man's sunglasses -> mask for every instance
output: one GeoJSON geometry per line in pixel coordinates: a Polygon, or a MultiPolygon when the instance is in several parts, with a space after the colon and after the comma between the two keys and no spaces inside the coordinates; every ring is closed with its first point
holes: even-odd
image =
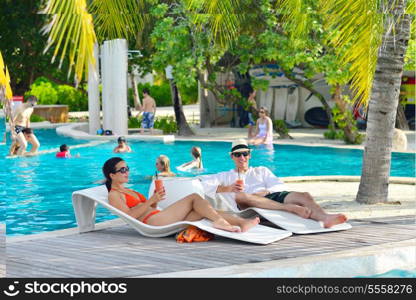
{"type": "Polygon", "coordinates": [[[118,170],[117,170],[113,173],[117,173],[119,172],[123,174],[127,173],[128,171],[129,173],[129,167],[127,166],[128,167],[123,167],[118,170]]]}
{"type": "Polygon", "coordinates": [[[241,157],[242,154],[245,158],[246,157],[250,155],[250,152],[235,152],[237,153],[232,153],[233,156],[239,158],[237,157],[241,157]]]}

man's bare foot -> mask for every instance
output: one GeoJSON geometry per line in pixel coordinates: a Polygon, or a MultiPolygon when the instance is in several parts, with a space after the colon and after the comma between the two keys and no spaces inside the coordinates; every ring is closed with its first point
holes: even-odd
{"type": "Polygon", "coordinates": [[[325,228],[329,228],[335,225],[343,223],[347,221],[347,217],[343,214],[328,214],[326,218],[323,221],[323,223],[325,228]]]}
{"type": "Polygon", "coordinates": [[[234,226],[229,223],[224,219],[219,219],[213,222],[213,227],[219,229],[232,232],[241,232],[241,228],[238,226],[234,226]]]}
{"type": "Polygon", "coordinates": [[[260,218],[258,217],[254,217],[256,218],[248,219],[242,219],[241,224],[240,222],[241,231],[244,232],[248,231],[251,228],[259,224],[260,222],[260,218]]]}
{"type": "Polygon", "coordinates": [[[303,206],[292,204],[285,204],[283,205],[287,206],[287,211],[288,211],[300,216],[300,217],[305,218],[305,219],[310,218],[311,212],[312,212],[311,209],[303,206]]]}

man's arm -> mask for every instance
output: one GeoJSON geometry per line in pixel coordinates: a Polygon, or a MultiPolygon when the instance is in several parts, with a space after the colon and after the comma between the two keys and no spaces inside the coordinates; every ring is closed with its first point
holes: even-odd
{"type": "Polygon", "coordinates": [[[263,177],[264,183],[267,191],[272,193],[273,192],[279,192],[285,190],[285,186],[283,181],[281,180],[270,171],[271,170],[265,167],[262,167],[263,177]]]}

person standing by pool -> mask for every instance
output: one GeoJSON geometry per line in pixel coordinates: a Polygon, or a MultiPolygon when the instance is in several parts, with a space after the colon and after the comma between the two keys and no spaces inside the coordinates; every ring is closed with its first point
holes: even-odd
{"type": "Polygon", "coordinates": [[[297,192],[285,191],[284,182],[277,177],[266,167],[249,167],[249,161],[251,157],[251,152],[245,140],[238,140],[233,142],[230,153],[230,158],[234,161],[235,168],[229,171],[211,175],[200,176],[205,192],[207,195],[215,199],[215,193],[224,193],[225,199],[233,206],[235,210],[250,207],[255,207],[274,210],[281,210],[290,212],[298,215],[304,218],[310,218],[317,221],[322,221],[325,228],[331,227],[337,224],[344,223],[348,218],[342,214],[328,214],[317,204],[309,193],[305,192],[297,192]],[[237,179],[243,180],[243,183],[237,183],[237,179]]]}
{"type": "Polygon", "coordinates": [[[202,156],[202,151],[200,147],[197,147],[195,146],[191,148],[191,155],[193,156],[194,160],[191,161],[183,164],[177,167],[179,170],[183,171],[191,169],[203,169],[202,156]]]}
{"type": "Polygon", "coordinates": [[[130,146],[127,145],[127,142],[125,138],[123,137],[119,137],[117,141],[118,141],[118,145],[114,148],[113,152],[117,153],[130,152],[132,151],[130,147],[130,146]]]}
{"type": "Polygon", "coordinates": [[[159,176],[166,177],[171,177],[176,176],[171,170],[170,166],[170,162],[169,158],[165,155],[160,155],[156,160],[156,168],[159,173],[158,174],[159,176]]]}
{"type": "Polygon", "coordinates": [[[273,125],[272,121],[268,115],[268,110],[264,107],[260,107],[259,112],[259,118],[257,119],[256,126],[256,136],[249,141],[249,143],[254,145],[267,144],[272,144],[273,142],[273,125]]]}
{"type": "Polygon", "coordinates": [[[252,111],[254,110],[257,111],[257,104],[255,99],[256,95],[256,91],[254,90],[252,90],[249,95],[248,99],[247,100],[249,103],[250,104],[248,116],[248,139],[252,139],[255,135],[255,128],[256,123],[254,122],[253,115],[252,111]]]}
{"type": "Polygon", "coordinates": [[[158,202],[163,201],[165,197],[165,193],[164,189],[157,191],[148,199],[141,194],[124,186],[129,180],[129,168],[124,160],[118,157],[113,157],[105,162],[102,169],[106,180],[105,184],[109,192],[108,196],[109,204],[132,217],[146,224],[156,226],[162,226],[181,221],[197,221],[206,218],[213,222],[213,227],[223,230],[233,232],[244,232],[255,226],[259,223],[259,218],[250,219],[246,219],[229,214],[217,211],[210,205],[209,201],[204,199],[196,193],[191,194],[179,200],[162,210],[156,209],[158,202]]]}
{"type": "Polygon", "coordinates": [[[19,146],[19,151],[18,149],[17,155],[34,155],[37,151],[40,146],[40,144],[38,140],[33,132],[28,136],[27,140],[24,134],[23,130],[30,127],[30,118],[33,112],[33,107],[37,104],[38,100],[35,96],[29,96],[26,103],[23,104],[18,107],[12,119],[13,128],[10,129],[14,131],[16,140],[19,146]],[[29,142],[32,146],[30,151],[28,154],[26,151],[29,142]]]}
{"type": "Polygon", "coordinates": [[[153,134],[154,119],[156,111],[156,103],[154,99],[150,96],[148,88],[144,88],[143,91],[143,104],[140,109],[143,113],[141,132],[142,133],[144,133],[144,129],[150,129],[151,134],[153,134]]]}

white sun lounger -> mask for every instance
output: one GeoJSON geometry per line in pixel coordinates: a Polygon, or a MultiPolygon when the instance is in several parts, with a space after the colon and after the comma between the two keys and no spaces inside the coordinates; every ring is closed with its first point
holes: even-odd
{"type": "MultiPolygon", "coordinates": [[[[242,210],[237,210],[229,204],[227,200],[223,199],[223,205],[228,207],[229,210],[243,217],[248,217],[255,214],[258,214],[272,223],[284,229],[292,232],[296,234],[308,234],[328,232],[346,230],[353,227],[347,222],[340,224],[328,228],[323,227],[323,223],[315,220],[303,218],[295,214],[283,211],[278,210],[274,210],[252,207],[242,210]]],[[[222,199],[221,194],[217,194],[217,198],[222,199]]]]}
{"type": "Polygon", "coordinates": [[[142,235],[150,237],[165,237],[181,231],[189,225],[193,225],[208,232],[221,236],[229,238],[257,244],[268,244],[290,236],[291,232],[260,225],[255,226],[246,232],[242,233],[235,233],[217,229],[213,227],[211,222],[205,219],[200,221],[192,222],[185,221],[163,226],[153,226],[145,224],[135,219],[115,208],[108,203],[108,193],[105,185],[95,187],[77,191],[72,194],[72,201],[79,230],[81,233],[94,230],[95,226],[95,221],[96,205],[99,204],[103,206],[119,217],[142,235]]]}
{"type": "MultiPolygon", "coordinates": [[[[220,207],[244,217],[248,217],[256,214],[260,215],[272,223],[288,231],[298,234],[307,234],[337,231],[350,229],[352,226],[347,223],[338,224],[330,228],[324,228],[321,222],[310,219],[306,219],[292,213],[282,211],[265,209],[252,207],[241,211],[231,205],[221,194],[217,194],[216,199],[212,201],[216,207],[220,207]]],[[[204,190],[200,180],[193,178],[179,178],[172,177],[163,179],[167,197],[166,200],[160,202],[159,205],[163,208],[184,197],[192,193],[196,193],[204,197],[204,190]]],[[[154,186],[153,181],[149,189],[149,197],[153,194],[154,186]]]]}

